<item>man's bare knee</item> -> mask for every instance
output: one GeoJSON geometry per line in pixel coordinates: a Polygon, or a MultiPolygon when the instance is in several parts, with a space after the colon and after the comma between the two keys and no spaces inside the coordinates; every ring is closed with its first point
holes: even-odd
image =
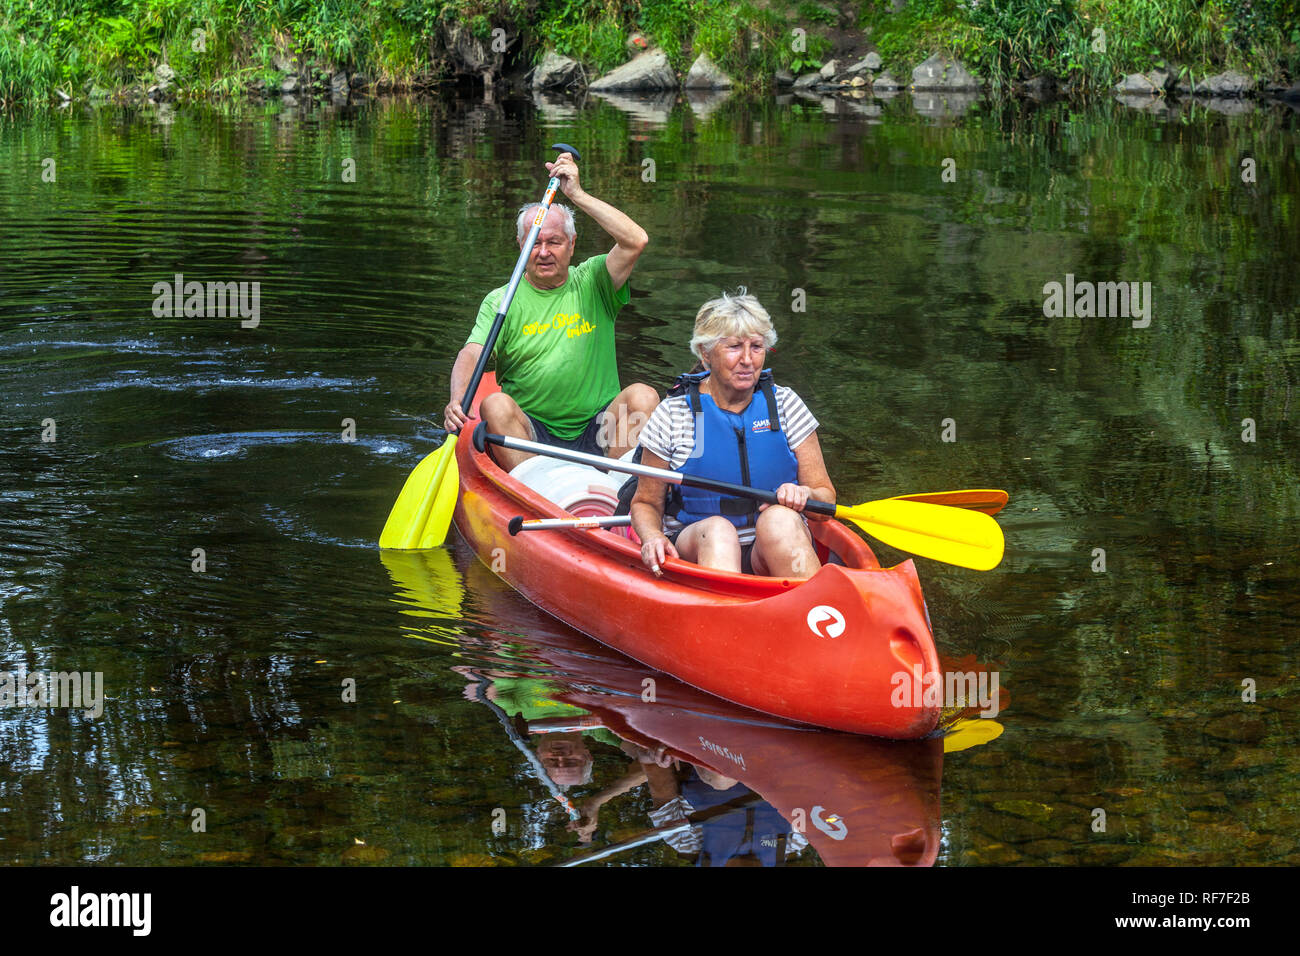
{"type": "Polygon", "coordinates": [[[495,433],[507,434],[530,439],[534,437],[530,421],[512,397],[505,393],[498,392],[486,397],[480,405],[480,415],[487,424],[488,430],[495,433]]]}
{"type": "Polygon", "coordinates": [[[638,412],[648,416],[660,402],[658,393],[654,388],[643,383],[636,383],[628,387],[626,402],[629,412],[634,413],[638,412]]]}

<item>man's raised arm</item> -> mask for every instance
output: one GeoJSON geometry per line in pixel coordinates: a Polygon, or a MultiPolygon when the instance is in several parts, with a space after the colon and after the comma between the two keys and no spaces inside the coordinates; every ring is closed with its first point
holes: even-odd
{"type": "Polygon", "coordinates": [[[621,289],[628,280],[638,257],[648,244],[648,234],[627,215],[605,202],[585,192],[580,185],[578,169],[570,153],[562,153],[554,163],[547,163],[548,172],[561,179],[561,189],[576,207],[588,215],[616,242],[606,259],[606,267],[615,290],[621,289]]]}

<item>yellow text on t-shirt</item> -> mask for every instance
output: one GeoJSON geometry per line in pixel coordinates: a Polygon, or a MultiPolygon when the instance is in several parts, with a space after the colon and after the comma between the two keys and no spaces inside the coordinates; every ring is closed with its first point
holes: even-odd
{"type": "Polygon", "coordinates": [[[557,331],[564,330],[566,337],[570,338],[593,332],[596,328],[581,318],[581,313],[566,314],[557,312],[549,321],[538,323],[531,323],[522,327],[521,334],[526,336],[540,334],[550,331],[557,331]]]}

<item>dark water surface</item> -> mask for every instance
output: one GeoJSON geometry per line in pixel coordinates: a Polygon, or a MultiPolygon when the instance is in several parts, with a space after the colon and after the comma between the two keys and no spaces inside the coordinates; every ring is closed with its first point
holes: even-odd
{"type": "MultiPolygon", "coordinates": [[[[459,99],[340,108],[282,105],[79,111],[0,117],[0,672],[102,671],[106,699],[98,719],[70,709],[0,708],[0,863],[248,863],[531,864],[557,862],[643,834],[654,799],[647,784],[613,795],[643,758],[730,734],[766,759],[776,790],[797,779],[858,786],[852,843],[865,857],[941,863],[1300,864],[1297,742],[1300,483],[1300,172],[1296,114],[1270,107],[1231,117],[1192,107],[1167,116],[1112,105],[977,105],[962,116],[927,115],[906,98],[827,107],[815,102],[572,106],[459,99]],[[696,308],[723,288],[745,284],[770,308],[782,339],[769,365],[812,407],[842,502],[939,489],[1006,487],[1007,559],[987,574],[917,560],[941,652],[997,671],[1008,698],[1000,738],[944,754],[942,741],[890,744],[783,727],[671,685],[682,719],[656,731],[583,734],[593,779],[555,796],[488,701],[524,696],[631,726],[643,670],[547,619],[491,575],[456,537],[437,555],[383,559],[374,542],[405,475],[433,447],[451,362],[486,291],[504,283],[514,262],[512,210],[541,194],[547,145],[559,139],[582,148],[585,188],[630,213],[652,236],[618,324],[622,379],[662,385],[691,363],[686,347],[696,308]],[[1076,280],[1151,282],[1152,319],[1045,317],[1043,285],[1076,280]],[[260,282],[260,320],[153,315],[155,282],[260,282]],[[562,803],[606,796],[591,843],[579,842],[562,803]]],[[[608,857],[614,863],[692,863],[659,841],[608,857]]],[[[577,257],[608,251],[608,239],[580,220],[577,257]]],[[[838,861],[809,847],[791,862],[838,861]]]]}

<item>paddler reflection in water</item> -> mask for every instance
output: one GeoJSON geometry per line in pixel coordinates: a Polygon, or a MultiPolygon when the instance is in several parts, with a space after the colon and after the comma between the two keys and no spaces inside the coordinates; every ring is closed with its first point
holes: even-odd
{"type": "Polygon", "coordinates": [[[590,712],[558,699],[562,691],[545,680],[457,666],[452,669],[470,679],[463,693],[468,700],[484,702],[506,718],[507,728],[521,747],[528,747],[522,738],[534,740],[539,765],[550,781],[553,793],[579,816],[566,826],[588,844],[596,832],[601,808],[612,800],[645,785],[650,795],[649,821],[678,855],[703,866],[775,866],[800,853],[809,843],[776,809],[736,780],[704,766],[666,759],[638,744],[619,738],[606,728],[590,712]],[[559,793],[592,783],[594,760],[587,738],[618,748],[631,761],[623,773],[600,790],[577,798],[571,803],[559,793]]]}
{"type": "MultiPolygon", "coordinates": [[[[481,699],[515,720],[521,731],[533,734],[527,724],[531,721],[553,722],[558,718],[570,718],[576,726],[589,712],[555,699],[557,692],[553,686],[538,678],[493,672],[481,687],[482,676],[471,668],[458,666],[452,669],[471,679],[463,694],[470,701],[481,699]]],[[[549,779],[563,791],[591,783],[594,759],[584,737],[591,736],[618,748],[621,739],[602,727],[593,727],[537,735],[535,740],[538,761],[549,779]]]]}
{"type": "Polygon", "coordinates": [[[645,772],[654,807],[649,814],[654,826],[666,832],[665,841],[681,855],[693,857],[698,866],[782,866],[788,857],[797,855],[809,844],[806,836],[792,830],[790,823],[773,807],[736,780],[703,766],[691,764],[663,767],[653,759],[645,764],[645,772]]]}
{"type": "Polygon", "coordinates": [[[665,509],[666,482],[641,476],[630,510],[633,526],[642,542],[642,561],[658,576],[665,557],[680,557],[711,568],[792,578],[810,578],[820,566],[805,518],[825,520],[822,515],[801,515],[808,500],[836,501],[816,433],[818,422],[793,390],[775,385],[763,362],[778,338],[767,311],[742,287],[737,294],[705,302],[697,314],[690,349],[701,360],[696,373],[683,375],[648,420],[639,435],[643,464],[776,492],[779,504],[769,505],[681,486],[665,509]]]}

